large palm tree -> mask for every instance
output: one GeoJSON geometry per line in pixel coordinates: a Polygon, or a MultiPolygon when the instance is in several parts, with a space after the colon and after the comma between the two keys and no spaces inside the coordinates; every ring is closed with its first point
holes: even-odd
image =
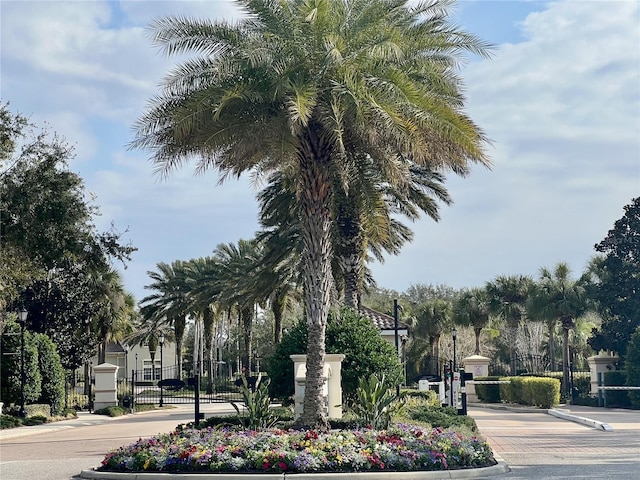
{"type": "Polygon", "coordinates": [[[515,376],[517,368],[516,364],[517,356],[516,339],[518,330],[521,322],[526,316],[526,307],[533,281],[530,277],[521,275],[500,275],[493,280],[488,282],[485,287],[489,301],[489,308],[492,313],[500,318],[506,323],[507,341],[510,352],[510,374],[515,376]]]}
{"type": "Polygon", "coordinates": [[[344,172],[344,185],[350,184],[346,143],[352,144],[375,161],[381,177],[394,184],[402,184],[404,171],[392,159],[405,157],[420,165],[444,166],[464,164],[470,161],[486,162],[484,151],[485,138],[477,126],[463,113],[464,100],[456,66],[463,52],[486,54],[486,44],[450,25],[446,19],[449,0],[418,4],[404,0],[240,0],[236,3],[249,15],[234,24],[176,17],[159,18],[152,26],[154,39],[168,54],[194,53],[196,57],[183,63],[166,78],[162,91],[139,121],[133,146],[149,149],[158,172],[165,175],[187,161],[196,158],[198,172],[215,168],[223,178],[253,169],[266,172],[283,169],[294,172],[304,248],[301,259],[308,330],[307,376],[301,424],[326,426],[322,395],[326,324],[330,305],[332,245],[332,180],[337,172],[344,172]]]}
{"type": "Polygon", "coordinates": [[[549,320],[553,319],[561,324],[563,335],[563,383],[566,395],[570,395],[569,370],[570,358],[569,345],[569,333],[575,326],[576,319],[585,313],[588,307],[588,299],[585,287],[586,278],[576,280],[572,279],[569,266],[563,262],[559,262],[552,270],[546,267],[540,268],[540,278],[533,288],[529,308],[542,318],[549,320]]]}

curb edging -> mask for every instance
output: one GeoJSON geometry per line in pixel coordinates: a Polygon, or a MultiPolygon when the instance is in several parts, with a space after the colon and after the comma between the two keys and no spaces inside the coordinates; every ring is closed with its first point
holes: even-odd
{"type": "Polygon", "coordinates": [[[231,474],[221,473],[211,474],[193,473],[178,474],[170,472],[164,473],[141,473],[101,472],[94,470],[83,470],[77,478],[92,480],[165,480],[169,478],[177,478],[181,480],[284,480],[291,478],[297,480],[338,480],[342,479],[377,480],[434,480],[457,479],[468,479],[499,475],[511,471],[510,467],[502,460],[498,460],[498,464],[487,467],[453,470],[429,471],[387,472],[312,473],[280,474],[231,474]]]}
{"type": "Polygon", "coordinates": [[[593,428],[604,431],[613,431],[613,428],[609,424],[595,420],[571,414],[561,410],[555,409],[549,409],[547,413],[555,417],[570,421],[592,427],[593,428]]]}

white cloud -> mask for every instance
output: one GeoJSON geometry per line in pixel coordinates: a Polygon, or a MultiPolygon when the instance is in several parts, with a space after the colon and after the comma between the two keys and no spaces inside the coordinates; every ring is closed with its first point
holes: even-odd
{"type": "MultiPolygon", "coordinates": [[[[447,283],[456,287],[479,285],[501,273],[536,274],[538,268],[564,259],[579,272],[593,252],[592,248],[623,213],[622,207],[640,193],[640,34],[638,1],[578,2],[531,3],[538,11],[514,20],[500,32],[505,37],[513,24],[522,28],[509,43],[500,44],[492,60],[472,62],[463,73],[469,96],[469,113],[495,143],[489,150],[495,166],[491,172],[478,168],[466,179],[451,178],[446,184],[456,204],[443,210],[440,224],[426,219],[412,225],[417,237],[414,243],[405,247],[402,255],[372,268],[380,285],[401,290],[413,283],[447,283]]],[[[45,121],[77,147],[78,159],[71,165],[81,173],[102,211],[99,226],[107,229],[112,219],[119,228],[129,227],[132,243],[140,248],[125,275],[127,285],[140,299],[147,272],[158,262],[208,255],[217,244],[250,237],[257,227],[257,207],[247,180],[229,182],[219,188],[215,174],[194,178],[188,165],[160,184],[151,174],[152,169],[143,152],[127,152],[131,126],[176,60],[162,57],[152,45],[146,27],[151,20],[165,14],[233,18],[238,12],[228,1],[1,2],[2,96],[40,125],[45,121]]],[[[501,9],[500,2],[480,2],[476,8],[501,9]]]]}
{"type": "Polygon", "coordinates": [[[414,226],[417,241],[404,249],[401,257],[389,259],[384,266],[373,266],[379,284],[402,290],[412,283],[447,283],[457,287],[479,285],[499,274],[523,273],[536,276],[539,268],[567,260],[578,274],[594,253],[593,245],[604,237],[615,220],[623,215],[622,207],[640,194],[640,28],[638,22],[640,3],[629,2],[607,2],[606,13],[601,2],[562,2],[549,4],[545,10],[533,13],[521,22],[523,33],[521,42],[500,45],[492,60],[472,63],[463,74],[470,96],[469,113],[495,143],[490,152],[495,165],[490,173],[477,170],[467,179],[451,179],[447,184],[456,204],[444,210],[442,223],[436,225],[426,220],[414,226]]]}

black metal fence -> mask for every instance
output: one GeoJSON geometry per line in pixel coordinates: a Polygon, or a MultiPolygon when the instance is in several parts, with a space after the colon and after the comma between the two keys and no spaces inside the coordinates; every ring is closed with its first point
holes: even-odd
{"type": "MultiPolygon", "coordinates": [[[[179,374],[177,365],[162,368],[134,370],[120,383],[118,390],[118,395],[122,400],[123,406],[128,407],[134,404],[191,404],[196,402],[196,395],[193,377],[189,377],[179,374]]],[[[210,379],[205,376],[200,378],[200,386],[199,399],[200,403],[208,403],[242,401],[241,388],[241,381],[224,376],[215,377],[210,379]]]]}

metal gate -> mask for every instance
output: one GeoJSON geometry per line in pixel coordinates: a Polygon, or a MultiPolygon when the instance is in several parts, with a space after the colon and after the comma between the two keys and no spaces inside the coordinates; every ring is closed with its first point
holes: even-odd
{"type": "Polygon", "coordinates": [[[199,378],[200,388],[199,396],[196,394],[194,378],[183,375],[178,375],[178,366],[169,366],[169,367],[131,371],[131,377],[127,380],[127,396],[131,396],[135,404],[157,404],[161,406],[165,404],[193,404],[199,398],[200,403],[213,403],[241,401],[242,397],[240,386],[242,382],[224,375],[210,379],[205,376],[199,378]]]}

